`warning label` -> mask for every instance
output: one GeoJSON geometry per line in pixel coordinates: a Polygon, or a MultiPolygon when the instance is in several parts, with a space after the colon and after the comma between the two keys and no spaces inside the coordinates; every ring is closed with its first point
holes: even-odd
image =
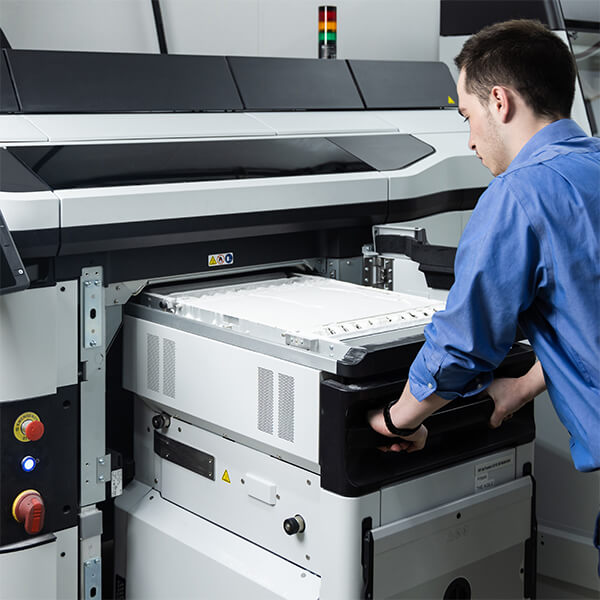
{"type": "Polygon", "coordinates": [[[231,481],[227,470],[225,470],[221,479],[227,483],[231,483],[231,481]]]}
{"type": "Polygon", "coordinates": [[[448,103],[451,104],[456,104],[455,100],[450,96],[448,96],[448,103]]]}
{"type": "Polygon", "coordinates": [[[231,252],[227,252],[225,253],[208,255],[208,267],[226,266],[231,266],[234,262],[234,254],[231,252]]]}
{"type": "Polygon", "coordinates": [[[514,458],[512,454],[510,454],[484,462],[475,465],[475,491],[486,489],[495,486],[498,473],[499,470],[504,470],[504,474],[508,471],[514,471],[514,458]]]}

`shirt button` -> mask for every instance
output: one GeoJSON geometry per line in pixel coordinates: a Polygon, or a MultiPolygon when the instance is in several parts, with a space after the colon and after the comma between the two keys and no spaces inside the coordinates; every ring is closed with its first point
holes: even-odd
{"type": "Polygon", "coordinates": [[[432,383],[428,383],[428,388],[431,389],[432,389],[433,385],[432,383]]]}
{"type": "Polygon", "coordinates": [[[482,388],[482,384],[478,384],[477,387],[477,389],[481,389],[482,388]]]}

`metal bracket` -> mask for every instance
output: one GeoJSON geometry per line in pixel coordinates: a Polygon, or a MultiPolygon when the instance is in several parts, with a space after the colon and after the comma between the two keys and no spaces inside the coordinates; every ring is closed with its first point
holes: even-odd
{"type": "Polygon", "coordinates": [[[377,255],[363,257],[363,285],[388,290],[393,290],[393,259],[384,257],[377,255]]]}
{"type": "Polygon", "coordinates": [[[111,458],[110,454],[108,454],[97,458],[96,470],[97,472],[97,478],[98,482],[107,482],[111,481],[111,458]]]}
{"type": "Polygon", "coordinates": [[[97,600],[102,598],[101,562],[101,557],[97,557],[85,561],[83,570],[84,590],[84,600],[97,600]]]}
{"type": "Polygon", "coordinates": [[[319,345],[319,339],[314,339],[306,338],[289,333],[285,333],[285,341],[286,345],[290,346],[304,349],[310,351],[318,351],[319,345]]]}
{"type": "Polygon", "coordinates": [[[82,297],[83,337],[83,347],[89,349],[104,346],[104,329],[103,325],[104,313],[104,309],[102,279],[102,269],[98,267],[94,269],[84,270],[81,277],[82,297]]]}

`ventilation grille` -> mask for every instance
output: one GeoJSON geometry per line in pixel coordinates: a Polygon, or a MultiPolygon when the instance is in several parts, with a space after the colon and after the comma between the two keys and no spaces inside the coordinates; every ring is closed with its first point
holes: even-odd
{"type": "Polygon", "coordinates": [[[274,408],[274,376],[273,371],[259,367],[258,370],[258,420],[257,425],[259,430],[269,434],[273,434],[274,408]]]}
{"type": "Polygon", "coordinates": [[[293,377],[285,374],[277,373],[277,395],[275,395],[275,375],[273,371],[259,367],[257,372],[258,386],[257,426],[259,430],[270,435],[276,435],[280,438],[290,442],[294,442],[294,429],[295,423],[294,419],[295,403],[295,381],[293,377]],[[277,432],[275,432],[275,421],[277,425],[277,432]]]}
{"type": "Polygon", "coordinates": [[[153,334],[147,333],[147,389],[160,394],[161,372],[162,368],[162,393],[167,396],[174,399],[176,390],[176,345],[174,341],[169,339],[163,338],[153,334]],[[161,341],[162,343],[162,363],[161,360],[161,341]]]}
{"type": "Polygon", "coordinates": [[[171,398],[175,398],[176,366],[176,346],[174,341],[169,339],[163,338],[163,394],[171,398]]]}
{"type": "Polygon", "coordinates": [[[159,393],[160,370],[159,337],[151,334],[147,334],[147,385],[148,389],[159,393]]]}
{"type": "Polygon", "coordinates": [[[279,416],[279,438],[292,442],[294,441],[294,409],[295,401],[294,378],[288,375],[279,374],[278,378],[279,416]]]}

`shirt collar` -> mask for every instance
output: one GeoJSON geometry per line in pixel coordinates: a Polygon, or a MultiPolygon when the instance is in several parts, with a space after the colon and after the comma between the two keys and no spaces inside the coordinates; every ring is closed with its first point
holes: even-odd
{"type": "Polygon", "coordinates": [[[530,138],[510,164],[505,173],[507,173],[528,163],[538,154],[549,145],[557,142],[561,142],[574,137],[586,137],[585,133],[572,119],[561,119],[547,125],[530,138]]]}

